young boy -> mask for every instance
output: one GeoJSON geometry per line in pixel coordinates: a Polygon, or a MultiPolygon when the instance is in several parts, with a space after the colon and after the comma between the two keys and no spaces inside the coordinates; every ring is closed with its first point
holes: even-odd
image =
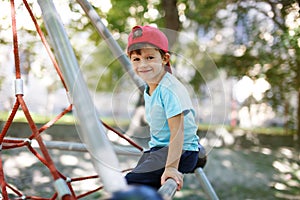
{"type": "Polygon", "coordinates": [[[178,184],[177,190],[180,190],[183,185],[183,173],[193,172],[198,159],[199,146],[197,132],[197,126],[195,122],[195,113],[188,93],[185,87],[171,74],[170,61],[170,56],[168,48],[168,39],[161,31],[156,28],[149,26],[135,26],[129,35],[127,48],[127,52],[135,72],[140,77],[145,81],[146,85],[144,93],[146,115],[146,119],[150,127],[150,132],[151,138],[149,142],[150,150],[144,152],[137,165],[125,178],[129,184],[141,184],[150,186],[157,189],[169,178],[173,178],[178,184]]]}

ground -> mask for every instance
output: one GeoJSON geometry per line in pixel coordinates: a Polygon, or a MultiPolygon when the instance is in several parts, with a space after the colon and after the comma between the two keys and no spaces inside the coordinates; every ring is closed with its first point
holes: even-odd
{"type": "MultiPolygon", "coordinates": [[[[208,162],[204,169],[206,175],[219,198],[223,200],[260,199],[268,200],[281,199],[300,199],[300,175],[299,150],[292,146],[283,144],[281,145],[266,145],[258,144],[244,145],[244,143],[235,142],[229,146],[223,145],[217,145],[218,147],[208,148],[208,162]]],[[[27,195],[31,195],[49,197],[53,194],[53,185],[52,178],[47,169],[25,148],[21,148],[10,150],[2,150],[2,158],[6,181],[27,195]]],[[[78,177],[92,175],[96,174],[88,152],[65,151],[53,149],[55,150],[49,150],[58,170],[63,174],[69,177],[78,177]]],[[[199,181],[194,174],[186,174],[184,178],[184,186],[182,190],[177,192],[174,199],[178,200],[182,199],[187,200],[209,199],[201,188],[199,181]]],[[[78,193],[93,189],[100,185],[99,179],[91,179],[91,180],[76,182],[73,185],[74,190],[78,193]]],[[[133,167],[136,163],[137,157],[119,156],[122,169],[133,167]]],[[[105,199],[107,195],[104,191],[97,192],[83,199],[105,199]]]]}

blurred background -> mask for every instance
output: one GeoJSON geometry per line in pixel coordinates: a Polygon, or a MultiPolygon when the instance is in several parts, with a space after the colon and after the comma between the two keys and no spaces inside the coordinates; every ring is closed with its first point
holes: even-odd
{"type": "MultiPolygon", "coordinates": [[[[150,0],[144,1],[90,0],[90,2],[125,53],[128,34],[133,26],[150,24],[159,28],[166,33],[169,39],[173,72],[188,88],[192,97],[197,114],[197,119],[201,141],[207,148],[210,155],[206,170],[208,175],[221,199],[300,199],[300,159],[299,155],[300,137],[300,25],[299,1],[294,0],[252,0],[248,1],[236,0],[150,0]]],[[[138,90],[118,61],[112,54],[103,39],[99,36],[79,4],[74,1],[60,0],[54,2],[67,32],[93,99],[102,119],[137,140],[141,145],[145,145],[147,127],[140,112],[141,96],[138,90]]],[[[66,108],[69,104],[66,93],[40,40],[30,17],[22,1],[15,1],[22,76],[25,82],[25,99],[31,112],[39,123],[43,123],[66,108]]],[[[0,119],[2,127],[14,104],[14,62],[11,23],[10,1],[0,0],[0,119]]],[[[38,22],[48,40],[40,9],[36,1],[28,0],[38,22]]],[[[175,198],[199,199],[185,191],[194,189],[192,177],[187,179],[192,188],[188,187],[175,198]]],[[[74,126],[72,112],[59,123],[74,126]]],[[[14,123],[21,123],[25,121],[23,113],[17,113],[14,123]]],[[[21,138],[20,128],[12,129],[11,133],[21,138]]],[[[55,139],[65,140],[58,133],[55,139]]]]}

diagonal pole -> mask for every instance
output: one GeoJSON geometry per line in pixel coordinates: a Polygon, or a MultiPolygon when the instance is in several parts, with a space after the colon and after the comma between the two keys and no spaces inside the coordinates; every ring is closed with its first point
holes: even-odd
{"type": "Polygon", "coordinates": [[[101,18],[100,17],[91,5],[87,0],[77,0],[77,1],[91,21],[93,25],[98,33],[105,41],[115,58],[117,58],[125,70],[139,89],[142,94],[143,94],[144,88],[144,84],[143,80],[136,75],[132,69],[132,67],[129,59],[121,48],[120,46],[115,40],[107,28],[102,22],[101,18]]]}
{"type": "Polygon", "coordinates": [[[202,168],[200,167],[198,167],[195,171],[196,176],[198,179],[203,189],[208,196],[210,200],[219,200],[219,199],[213,188],[205,174],[202,168]]]}
{"type": "Polygon", "coordinates": [[[55,53],[60,67],[70,93],[71,100],[75,108],[75,114],[80,126],[78,131],[92,156],[95,167],[97,172],[103,181],[104,187],[108,192],[114,192],[127,188],[127,184],[119,168],[119,162],[111,144],[106,136],[104,127],[98,118],[98,114],[90,96],[89,92],[81,72],[73,50],[62,23],[60,18],[52,1],[50,0],[37,0],[41,8],[44,21],[55,53]]]}

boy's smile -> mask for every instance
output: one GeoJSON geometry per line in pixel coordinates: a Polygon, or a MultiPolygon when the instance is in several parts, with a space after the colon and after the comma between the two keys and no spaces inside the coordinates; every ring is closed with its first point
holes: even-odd
{"type": "MultiPolygon", "coordinates": [[[[135,73],[139,76],[151,87],[151,85],[157,85],[160,81],[166,72],[165,71],[164,66],[167,62],[166,63],[166,59],[163,59],[162,56],[159,51],[155,48],[151,47],[145,47],[147,48],[142,48],[139,52],[135,51],[131,54],[130,59],[134,69],[135,73]]],[[[167,59],[169,58],[167,55],[167,59]]]]}

